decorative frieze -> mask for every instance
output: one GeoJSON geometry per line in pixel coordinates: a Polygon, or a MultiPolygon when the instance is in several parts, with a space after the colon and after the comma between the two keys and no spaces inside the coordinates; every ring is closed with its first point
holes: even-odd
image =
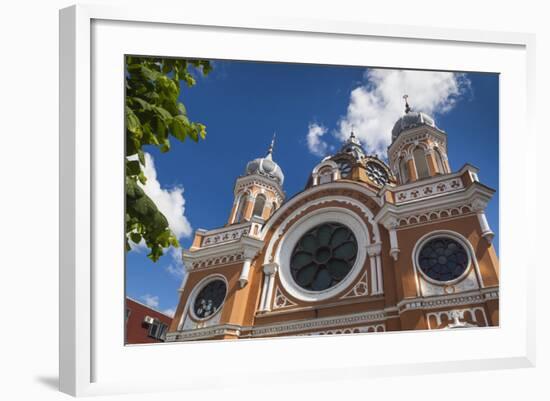
{"type": "Polygon", "coordinates": [[[421,224],[462,215],[472,213],[472,204],[464,204],[451,207],[434,210],[423,211],[410,214],[399,218],[398,223],[398,228],[414,225],[421,224]]]}
{"type": "Polygon", "coordinates": [[[447,179],[427,184],[421,184],[395,193],[395,202],[397,205],[423,199],[426,199],[443,194],[446,194],[460,190],[464,188],[463,182],[460,177],[454,177],[456,178],[447,179]]]}
{"type": "Polygon", "coordinates": [[[362,326],[343,329],[334,329],[314,332],[302,334],[307,336],[314,335],[332,335],[349,334],[368,333],[379,332],[383,332],[387,330],[384,323],[377,324],[364,326],[362,326]]]}
{"type": "Polygon", "coordinates": [[[238,251],[238,252],[222,256],[218,256],[208,257],[195,261],[191,263],[186,263],[187,270],[193,270],[197,269],[230,264],[242,261],[243,259],[243,251],[238,251]]]}
{"type": "Polygon", "coordinates": [[[499,293],[498,289],[489,289],[479,292],[473,292],[469,294],[463,294],[440,296],[432,299],[428,298],[422,298],[406,299],[398,303],[397,307],[400,314],[401,313],[407,310],[424,309],[435,309],[448,307],[450,306],[465,305],[481,303],[489,299],[495,299],[499,297],[499,293]]]}
{"type": "Polygon", "coordinates": [[[201,248],[204,248],[216,245],[237,241],[243,237],[246,236],[256,237],[260,230],[261,226],[259,222],[250,221],[246,225],[242,225],[236,228],[230,226],[225,229],[221,229],[215,230],[215,232],[211,234],[205,233],[202,240],[201,244],[201,248]]]}

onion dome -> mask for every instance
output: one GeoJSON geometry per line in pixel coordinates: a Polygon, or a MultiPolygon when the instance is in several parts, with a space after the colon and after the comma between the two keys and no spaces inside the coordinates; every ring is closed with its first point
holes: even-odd
{"type": "Polygon", "coordinates": [[[246,175],[252,175],[257,174],[266,177],[275,181],[280,185],[282,185],[284,180],[284,175],[280,167],[272,158],[275,136],[274,137],[270,146],[267,153],[265,157],[261,158],[257,158],[249,162],[246,167],[246,175]]]}
{"type": "Polygon", "coordinates": [[[404,98],[406,102],[405,113],[402,117],[398,119],[394,126],[392,130],[392,141],[394,141],[402,132],[406,130],[424,125],[425,126],[429,126],[438,129],[435,124],[434,119],[430,116],[424,113],[420,112],[412,111],[407,101],[407,95],[405,95],[404,98]]]}
{"type": "Polygon", "coordinates": [[[362,147],[360,141],[356,137],[353,131],[352,131],[349,138],[344,143],[339,151],[340,155],[342,153],[350,155],[354,157],[357,162],[365,158],[366,155],[364,150],[362,147]]]}

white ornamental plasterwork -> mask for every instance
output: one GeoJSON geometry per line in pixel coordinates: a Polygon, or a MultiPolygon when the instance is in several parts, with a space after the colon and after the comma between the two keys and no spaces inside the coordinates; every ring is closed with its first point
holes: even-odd
{"type": "Polygon", "coordinates": [[[284,201],[284,197],[282,196],[282,192],[281,188],[273,185],[268,184],[261,180],[251,179],[247,177],[243,177],[237,184],[234,190],[235,197],[236,196],[243,192],[250,187],[254,186],[268,190],[275,194],[276,199],[278,204],[280,204],[284,201]]]}
{"type": "Polygon", "coordinates": [[[442,209],[435,210],[431,210],[424,212],[411,214],[407,216],[399,218],[397,228],[405,226],[420,224],[453,217],[470,213],[473,213],[473,208],[471,204],[466,204],[442,209]]]}
{"type": "MultiPolygon", "coordinates": [[[[369,235],[373,235],[375,241],[380,241],[380,235],[376,225],[373,220],[373,216],[372,211],[355,199],[343,197],[326,196],[328,197],[322,197],[307,203],[296,209],[291,213],[291,218],[287,218],[278,228],[275,232],[270,242],[270,245],[268,249],[268,253],[269,257],[272,257],[273,248],[272,245],[278,241],[287,231],[289,225],[294,223],[294,217],[299,216],[312,207],[321,205],[332,202],[337,202],[345,205],[349,205],[355,207],[359,207],[362,211],[362,215],[366,218],[370,225],[369,235]]],[[[260,237],[265,237],[268,231],[265,226],[260,237]]]]}
{"type": "Polygon", "coordinates": [[[381,323],[379,324],[342,329],[334,329],[305,333],[301,335],[308,335],[306,336],[315,335],[333,335],[348,334],[369,333],[378,332],[382,332],[386,331],[385,324],[381,323]]]}
{"type": "Polygon", "coordinates": [[[469,294],[452,294],[430,298],[422,298],[406,299],[398,303],[397,307],[400,314],[401,313],[407,310],[424,309],[435,309],[452,306],[468,305],[470,304],[481,303],[490,299],[499,299],[499,291],[495,288],[491,289],[486,289],[482,291],[476,291],[469,294]]]}
{"type": "Polygon", "coordinates": [[[204,236],[201,245],[203,248],[206,247],[220,244],[238,240],[242,237],[249,234],[251,227],[250,225],[248,226],[236,229],[232,229],[216,233],[216,234],[204,236]]]}
{"type": "Polygon", "coordinates": [[[391,152],[392,160],[396,160],[401,154],[405,147],[407,147],[411,144],[417,144],[424,141],[428,138],[440,147],[444,147],[446,142],[439,137],[445,134],[441,133],[437,135],[431,132],[423,131],[425,132],[418,133],[414,135],[409,136],[405,139],[401,136],[399,136],[396,142],[400,142],[397,148],[391,152]]]}
{"type": "Polygon", "coordinates": [[[452,285],[440,285],[428,282],[421,274],[418,274],[419,279],[423,296],[429,296],[444,295],[469,291],[474,290],[479,288],[479,285],[474,269],[472,268],[464,279],[452,285]]]}
{"type": "Polygon", "coordinates": [[[464,188],[463,182],[460,177],[457,177],[428,184],[415,186],[406,190],[395,192],[395,202],[397,205],[414,201],[426,199],[440,195],[455,192],[464,188]]]}
{"type": "Polygon", "coordinates": [[[368,284],[367,273],[365,272],[361,279],[356,283],[352,289],[343,296],[342,295],[341,299],[358,297],[368,295],[368,284]]]}
{"type": "MultiPolygon", "coordinates": [[[[192,270],[211,267],[216,266],[224,265],[234,263],[243,260],[243,253],[244,252],[240,251],[235,253],[227,255],[211,257],[210,258],[206,258],[193,262],[188,270],[192,270]]],[[[190,266],[187,263],[186,266],[190,266]]]]}
{"type": "Polygon", "coordinates": [[[281,292],[279,287],[277,287],[275,293],[275,297],[273,301],[273,309],[280,309],[295,306],[296,304],[288,299],[285,295],[281,292]]]}
{"type": "Polygon", "coordinates": [[[435,329],[443,323],[444,315],[449,323],[445,328],[474,327],[485,327],[489,325],[484,308],[480,307],[472,307],[474,308],[456,309],[445,311],[431,312],[427,314],[428,328],[431,329],[435,329]],[[431,327],[431,321],[433,317],[436,321],[436,327],[431,327]],[[476,312],[480,312],[482,318],[481,322],[478,318],[476,312]],[[467,323],[468,320],[474,323],[474,324],[467,323]]]}
{"type": "Polygon", "coordinates": [[[210,319],[199,321],[195,321],[187,314],[182,328],[184,331],[189,330],[193,330],[205,328],[218,325],[221,317],[221,313],[217,313],[210,319]]]}
{"type": "Polygon", "coordinates": [[[269,335],[273,335],[303,331],[307,330],[339,326],[343,326],[359,324],[369,322],[373,322],[385,320],[388,314],[384,311],[374,311],[372,312],[366,312],[348,316],[325,318],[320,318],[304,321],[283,323],[270,326],[261,326],[253,328],[253,336],[257,337],[269,335]]]}

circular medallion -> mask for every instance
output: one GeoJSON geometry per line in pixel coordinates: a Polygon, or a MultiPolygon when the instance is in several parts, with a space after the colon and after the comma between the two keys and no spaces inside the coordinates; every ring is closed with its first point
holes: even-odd
{"type": "Polygon", "coordinates": [[[293,279],[301,288],[312,291],[323,291],[336,285],[346,277],[351,270],[357,257],[357,241],[352,231],[343,224],[332,222],[321,224],[309,230],[300,238],[295,246],[290,259],[290,268],[293,279]]]}
{"type": "Polygon", "coordinates": [[[220,308],[224,302],[227,291],[226,283],[220,279],[212,280],[201,289],[195,298],[193,309],[195,316],[201,319],[205,319],[215,314],[220,308]]]}

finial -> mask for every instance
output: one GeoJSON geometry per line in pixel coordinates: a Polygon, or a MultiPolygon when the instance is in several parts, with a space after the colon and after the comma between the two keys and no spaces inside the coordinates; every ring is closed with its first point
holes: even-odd
{"type": "Polygon", "coordinates": [[[352,125],[351,128],[350,139],[354,139],[355,138],[354,129],[354,125],[352,125]]]}
{"type": "Polygon", "coordinates": [[[273,152],[274,144],[275,142],[276,132],[274,132],[272,140],[270,146],[269,146],[266,158],[271,158],[271,156],[273,152]]]}
{"type": "Polygon", "coordinates": [[[405,113],[409,113],[411,110],[411,109],[408,103],[408,97],[409,97],[406,93],[404,96],[403,94],[403,99],[405,99],[405,113]]]}

